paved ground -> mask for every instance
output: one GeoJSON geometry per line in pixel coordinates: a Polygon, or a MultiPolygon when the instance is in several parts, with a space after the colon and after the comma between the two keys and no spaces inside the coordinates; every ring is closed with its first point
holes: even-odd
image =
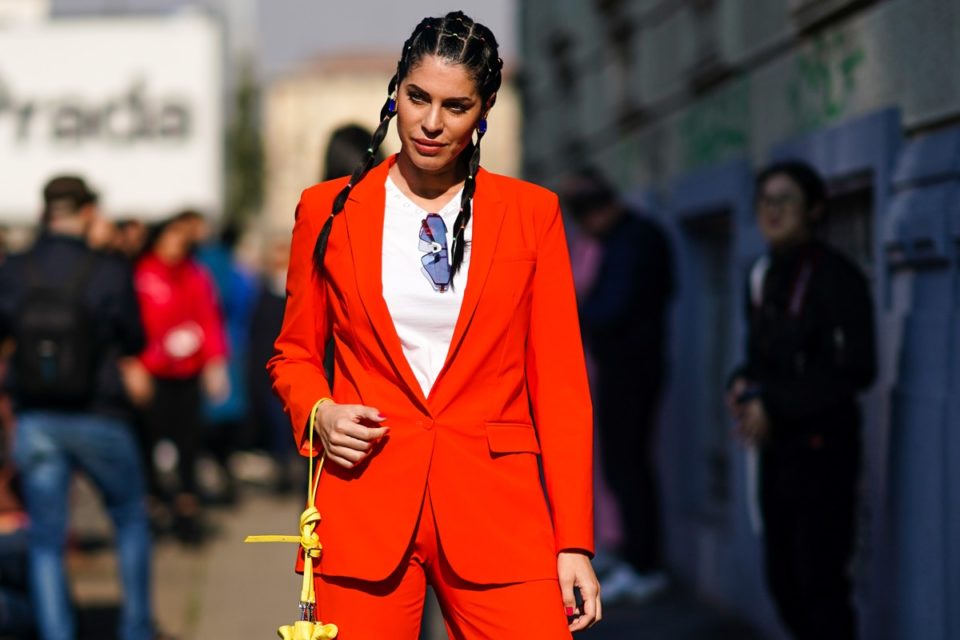
{"type": "MultiPolygon", "coordinates": [[[[211,510],[211,522],[216,532],[213,540],[201,549],[187,549],[172,541],[161,541],[156,545],[154,571],[156,615],[163,629],[180,640],[227,638],[232,640],[276,638],[276,626],[295,620],[300,580],[291,572],[295,549],[292,545],[243,545],[243,536],[254,533],[293,533],[301,505],[296,498],[277,498],[261,490],[248,490],[235,510],[211,510]]],[[[648,605],[608,607],[603,624],[578,636],[584,640],[640,639],[647,640],[760,640],[752,631],[701,605],[677,590],[648,605]]],[[[75,494],[75,528],[87,549],[73,552],[69,561],[75,596],[81,608],[81,640],[112,639],[120,593],[116,581],[115,559],[108,546],[95,543],[110,536],[103,514],[91,492],[81,487],[75,494]]],[[[434,607],[425,620],[423,640],[440,640],[446,637],[434,607]]]]}

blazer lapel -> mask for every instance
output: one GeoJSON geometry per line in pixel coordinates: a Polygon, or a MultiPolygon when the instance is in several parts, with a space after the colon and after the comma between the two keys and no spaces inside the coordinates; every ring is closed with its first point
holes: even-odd
{"type": "Polygon", "coordinates": [[[412,398],[416,400],[423,410],[428,411],[426,398],[402,350],[401,343],[382,293],[382,253],[385,201],[385,190],[384,185],[388,171],[395,160],[390,158],[371,170],[353,190],[345,206],[343,214],[346,221],[347,231],[360,298],[378,340],[391,361],[396,372],[405,383],[412,398]]]}
{"type": "Polygon", "coordinates": [[[475,311],[482,294],[495,254],[501,228],[504,218],[505,206],[498,192],[490,179],[490,174],[481,168],[477,176],[477,185],[472,208],[472,238],[470,246],[470,260],[464,297],[444,365],[431,389],[430,400],[436,396],[435,392],[446,375],[470,325],[475,311]]]}

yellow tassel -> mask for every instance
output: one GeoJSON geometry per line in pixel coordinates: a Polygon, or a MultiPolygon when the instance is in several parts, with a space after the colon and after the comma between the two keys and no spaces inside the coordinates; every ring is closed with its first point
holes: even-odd
{"type": "Polygon", "coordinates": [[[330,640],[336,637],[338,633],[338,628],[332,624],[323,624],[305,621],[299,621],[291,625],[282,626],[278,630],[278,636],[284,640],[330,640]]]}

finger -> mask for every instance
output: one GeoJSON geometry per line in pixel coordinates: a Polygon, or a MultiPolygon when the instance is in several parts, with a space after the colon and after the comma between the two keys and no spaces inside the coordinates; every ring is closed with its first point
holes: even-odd
{"type": "Polygon", "coordinates": [[[367,452],[342,447],[334,446],[329,451],[329,453],[349,462],[353,465],[355,465],[363,460],[368,455],[367,452]]]}
{"type": "Polygon", "coordinates": [[[579,615],[568,627],[570,631],[575,633],[584,630],[590,626],[590,621],[588,620],[586,615],[579,615]]]}
{"type": "Polygon", "coordinates": [[[372,428],[345,420],[338,423],[331,438],[348,438],[361,441],[365,443],[374,443],[380,439],[389,432],[389,427],[382,427],[372,428]]]}
{"type": "Polygon", "coordinates": [[[597,620],[597,603],[599,592],[599,588],[592,582],[580,586],[581,595],[583,600],[584,615],[581,617],[585,622],[586,627],[593,626],[597,620]]]}
{"type": "Polygon", "coordinates": [[[337,455],[332,451],[328,450],[326,459],[346,469],[352,469],[355,465],[350,461],[344,458],[337,455]]]}
{"type": "Polygon", "coordinates": [[[331,435],[330,441],[331,446],[364,452],[369,451],[373,446],[370,442],[344,434],[335,433],[331,435]]]}
{"type": "Polygon", "coordinates": [[[381,422],[387,418],[382,415],[377,408],[361,405],[356,405],[356,412],[359,417],[372,422],[381,422]]]}
{"type": "Polygon", "coordinates": [[[573,592],[574,580],[573,576],[566,576],[560,575],[559,580],[561,589],[562,601],[566,616],[577,616],[580,612],[577,610],[575,597],[573,592]]]}

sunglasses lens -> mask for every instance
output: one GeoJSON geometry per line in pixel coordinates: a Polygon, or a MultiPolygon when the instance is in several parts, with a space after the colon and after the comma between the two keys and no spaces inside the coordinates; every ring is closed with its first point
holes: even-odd
{"type": "Polygon", "coordinates": [[[419,235],[420,243],[420,250],[428,252],[420,258],[426,274],[432,282],[435,288],[442,290],[450,284],[450,266],[448,256],[446,232],[446,226],[442,217],[434,213],[429,213],[422,223],[419,235]]]}
{"type": "Polygon", "coordinates": [[[446,249],[439,252],[426,255],[420,259],[427,274],[435,286],[448,286],[450,281],[450,268],[446,249]]]}

